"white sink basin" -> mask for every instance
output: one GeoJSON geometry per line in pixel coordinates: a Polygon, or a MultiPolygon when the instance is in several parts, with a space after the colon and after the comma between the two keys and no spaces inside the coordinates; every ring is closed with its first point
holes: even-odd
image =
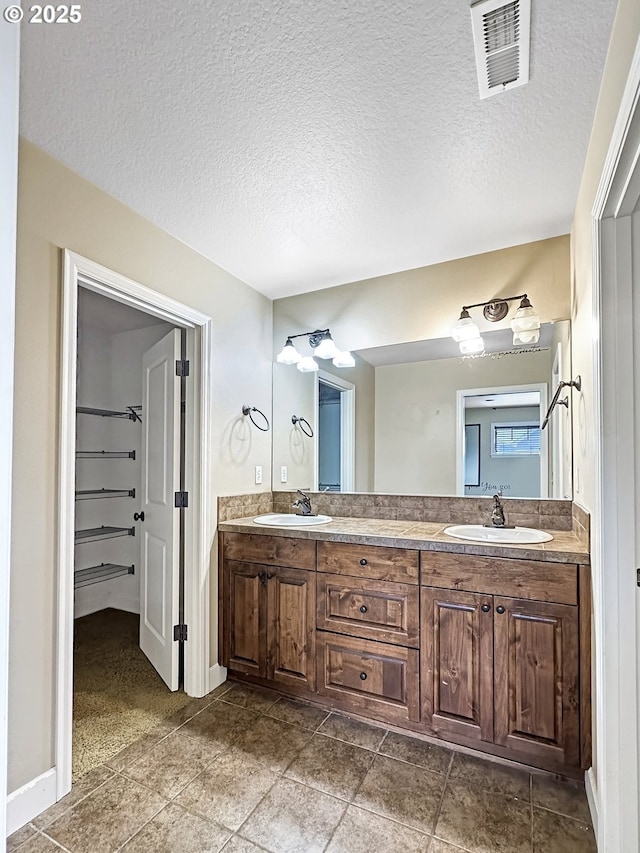
{"type": "Polygon", "coordinates": [[[316,515],[306,516],[289,513],[273,513],[256,517],[253,519],[255,523],[268,526],[285,527],[296,527],[317,525],[330,523],[333,519],[326,515],[316,515]]]}
{"type": "Polygon", "coordinates": [[[481,525],[455,525],[446,528],[444,532],[449,536],[460,539],[489,543],[514,544],[536,544],[549,541],[553,539],[551,535],[543,531],[523,527],[507,528],[485,527],[481,525]]]}

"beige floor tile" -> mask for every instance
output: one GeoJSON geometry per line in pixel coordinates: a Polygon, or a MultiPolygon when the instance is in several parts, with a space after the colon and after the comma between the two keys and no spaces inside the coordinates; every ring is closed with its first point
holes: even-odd
{"type": "Polygon", "coordinates": [[[172,799],[219,755],[222,750],[217,742],[205,743],[176,732],[165,739],[143,755],[134,763],[127,766],[123,772],[128,777],[156,791],[167,799],[172,799]]]}
{"type": "Polygon", "coordinates": [[[240,835],[275,853],[322,853],[346,807],[345,802],[287,779],[280,779],[240,829],[240,835]]]}
{"type": "Polygon", "coordinates": [[[457,846],[455,846],[434,837],[431,841],[431,843],[428,849],[428,853],[459,853],[464,849],[457,846]]]}
{"type": "Polygon", "coordinates": [[[351,805],[335,832],[325,853],[370,853],[375,850],[384,853],[426,853],[430,837],[416,830],[363,810],[351,805]]]}
{"type": "Polygon", "coordinates": [[[209,696],[194,699],[170,716],[166,721],[166,724],[176,728],[182,725],[198,713],[210,705],[214,700],[209,696]]]}
{"type": "Polygon", "coordinates": [[[405,761],[435,772],[444,773],[448,772],[454,753],[449,749],[414,738],[389,731],[379,750],[380,754],[384,754],[390,757],[405,761]]]}
{"type": "Polygon", "coordinates": [[[7,838],[6,847],[7,853],[13,853],[31,837],[35,834],[36,830],[31,824],[26,824],[7,838]]]}
{"type": "Polygon", "coordinates": [[[217,759],[178,795],[176,802],[186,808],[231,830],[236,831],[278,778],[276,775],[254,759],[249,759],[241,753],[232,752],[224,754],[217,759]]]}
{"type": "Polygon", "coordinates": [[[288,777],[334,796],[350,801],[364,778],[374,758],[374,754],[370,751],[333,739],[316,734],[289,767],[285,774],[288,777]]]}
{"type": "Polygon", "coordinates": [[[320,734],[327,735],[363,748],[376,751],[387,731],[383,728],[379,728],[350,718],[342,715],[332,713],[322,724],[318,730],[320,734]]]}
{"type": "Polygon", "coordinates": [[[587,824],[591,824],[591,818],[584,786],[582,783],[542,776],[532,775],[532,799],[534,804],[559,813],[579,820],[587,824]]]}
{"type": "Polygon", "coordinates": [[[445,780],[444,776],[383,756],[376,756],[374,762],[354,800],[354,804],[412,827],[428,834],[432,834],[445,780]]]}
{"type": "Polygon", "coordinates": [[[437,837],[475,853],[531,853],[531,805],[513,798],[486,792],[475,786],[449,780],[446,787],[435,832],[437,837]]]}
{"type": "Polygon", "coordinates": [[[94,791],[101,785],[114,776],[113,770],[100,765],[73,784],[71,792],[40,815],[31,822],[39,829],[43,829],[94,791]]]}
{"type": "Polygon", "coordinates": [[[48,838],[38,833],[37,835],[33,836],[24,844],[19,849],[20,853],[61,853],[62,848],[48,838]]]}
{"type": "Polygon", "coordinates": [[[229,830],[186,811],[175,804],[169,804],[122,848],[123,853],[177,853],[181,851],[192,853],[218,853],[223,847],[230,836],[229,830]]]}
{"type": "Polygon", "coordinates": [[[221,697],[220,701],[227,702],[257,712],[264,712],[274,704],[278,699],[280,694],[270,690],[255,686],[236,682],[232,684],[229,690],[221,697]]]}
{"type": "Polygon", "coordinates": [[[264,849],[265,848],[259,847],[251,842],[236,835],[230,839],[223,849],[222,853],[263,853],[264,849]]]}
{"type": "Polygon", "coordinates": [[[291,724],[295,724],[308,729],[315,730],[319,727],[328,716],[328,712],[323,709],[291,699],[284,698],[280,698],[277,703],[270,707],[266,713],[270,716],[291,724]]]}
{"type": "Polygon", "coordinates": [[[533,853],[597,853],[595,838],[591,826],[573,819],[534,807],[533,824],[533,853]]]}
{"type": "Polygon", "coordinates": [[[74,853],[111,853],[124,843],[160,810],[166,805],[166,800],[150,790],[120,776],[114,776],[111,780],[46,828],[47,834],[74,853]]]}
{"type": "Polygon", "coordinates": [[[530,801],[530,774],[515,768],[509,767],[474,756],[456,751],[451,768],[451,778],[466,784],[476,785],[488,792],[510,796],[526,801],[530,801]]]}
{"type": "Polygon", "coordinates": [[[212,704],[194,717],[179,729],[180,733],[199,740],[203,743],[216,747],[221,751],[230,747],[245,730],[253,725],[258,720],[258,714],[242,707],[229,705],[220,700],[212,704]]]}
{"type": "Polygon", "coordinates": [[[166,737],[175,729],[174,725],[164,721],[133,743],[126,747],[114,756],[106,761],[106,766],[116,771],[120,771],[130,764],[136,761],[146,752],[166,737]]]}
{"type": "Polygon", "coordinates": [[[291,725],[270,717],[260,716],[256,722],[240,734],[231,750],[240,751],[260,762],[276,773],[281,773],[301,751],[314,734],[309,730],[291,725]]]}

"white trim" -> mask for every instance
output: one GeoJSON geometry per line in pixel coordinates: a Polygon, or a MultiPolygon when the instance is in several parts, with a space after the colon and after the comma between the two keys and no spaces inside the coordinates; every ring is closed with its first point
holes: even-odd
{"type": "MultiPolygon", "coordinates": [[[[341,390],[341,423],[340,427],[341,455],[341,476],[340,491],[345,492],[355,492],[355,385],[352,383],[326,371],[319,370],[315,373],[314,398],[314,410],[316,414],[317,429],[319,429],[319,381],[341,390]]],[[[316,438],[315,445],[314,474],[314,490],[319,490],[319,442],[316,438]]]]}
{"type": "Polygon", "coordinates": [[[79,255],[65,250],[64,259],[62,325],[59,467],[58,604],[56,737],[57,797],[63,797],[71,788],[72,711],[73,695],[73,581],[76,371],[78,287],[83,287],[187,329],[187,346],[191,369],[191,380],[187,384],[187,439],[186,482],[190,497],[190,509],[186,517],[185,556],[185,619],[189,627],[189,642],[185,647],[185,691],[192,696],[205,696],[209,686],[210,583],[210,555],[213,532],[211,513],[211,407],[212,319],[200,312],[120,275],[79,255]]]}
{"type": "MultiPolygon", "coordinates": [[[[18,167],[18,111],[19,89],[19,27],[1,21],[0,26],[0,64],[2,80],[2,95],[0,99],[0,183],[3,188],[3,200],[0,206],[0,314],[0,362],[2,369],[0,376],[0,491],[0,803],[5,803],[7,798],[7,761],[9,634],[11,517],[11,488],[14,388],[15,289],[16,279],[16,222],[18,167]]],[[[0,839],[5,839],[7,815],[4,806],[0,808],[0,839]]]]}
{"type": "Polygon", "coordinates": [[[208,692],[210,692],[222,684],[227,680],[227,669],[219,664],[217,663],[209,668],[209,685],[208,692]]]}
{"type": "Polygon", "coordinates": [[[633,245],[629,213],[638,205],[638,156],[640,152],[640,43],[638,39],[592,210],[592,290],[594,335],[593,362],[595,493],[591,510],[594,629],[596,754],[597,780],[590,778],[592,816],[597,827],[598,848],[613,852],[639,849],[638,798],[639,794],[638,675],[638,590],[634,581],[637,562],[636,523],[636,464],[634,397],[638,394],[634,381],[635,355],[640,339],[640,329],[633,315],[633,245]]]}
{"type": "Polygon", "coordinates": [[[140,602],[129,597],[99,590],[94,594],[80,600],[76,597],[74,608],[74,619],[78,619],[90,614],[109,608],[113,608],[130,613],[139,614],[140,610],[140,602]]]}
{"type": "MultiPolygon", "coordinates": [[[[487,388],[477,388],[457,390],[456,399],[456,495],[465,496],[464,448],[465,444],[465,398],[471,396],[475,396],[529,392],[538,392],[540,396],[540,413],[546,412],[548,399],[548,387],[546,383],[531,383],[531,384],[507,386],[494,386],[487,388]]],[[[540,463],[540,498],[547,498],[549,490],[549,445],[547,430],[541,432],[540,463]]]]}
{"type": "Polygon", "coordinates": [[[7,836],[15,832],[56,802],[57,783],[56,778],[56,768],[52,768],[7,796],[7,836]]]}
{"type": "Polygon", "coordinates": [[[598,808],[598,801],[596,785],[596,780],[593,768],[589,768],[585,774],[585,789],[589,808],[591,816],[594,833],[596,839],[599,837],[598,832],[599,821],[598,808]]]}

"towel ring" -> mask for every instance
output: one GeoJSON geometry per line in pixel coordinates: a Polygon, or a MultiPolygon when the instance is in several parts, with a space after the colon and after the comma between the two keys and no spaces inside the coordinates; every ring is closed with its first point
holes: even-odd
{"type": "Polygon", "coordinates": [[[304,418],[296,415],[292,415],[291,420],[293,425],[299,424],[301,431],[310,438],[314,437],[313,429],[308,421],[304,418]]]}
{"type": "Polygon", "coordinates": [[[270,428],[270,424],[268,418],[263,412],[256,408],[245,404],[242,407],[242,414],[249,417],[254,426],[258,429],[267,432],[270,428]],[[264,419],[265,427],[256,422],[253,416],[254,411],[264,419]]]}

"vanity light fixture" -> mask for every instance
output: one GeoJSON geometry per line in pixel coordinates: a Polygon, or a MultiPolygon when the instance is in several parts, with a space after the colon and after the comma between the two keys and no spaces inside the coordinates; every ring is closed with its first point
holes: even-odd
{"type": "Polygon", "coordinates": [[[492,300],[462,307],[461,316],[452,330],[452,337],[459,345],[461,353],[465,355],[482,353],[484,349],[484,343],[478,327],[471,317],[468,309],[482,307],[484,318],[490,322],[498,322],[506,317],[509,311],[509,302],[520,300],[520,304],[511,323],[511,328],[513,332],[513,345],[518,346],[535,344],[539,341],[540,333],[540,320],[526,294],[492,300]]]}
{"type": "Polygon", "coordinates": [[[326,360],[331,359],[334,366],[341,368],[355,367],[355,360],[349,351],[340,351],[336,345],[329,329],[317,329],[313,331],[288,336],[283,348],[276,357],[277,362],[285,364],[296,364],[298,369],[302,372],[318,371],[319,366],[314,357],[310,356],[303,357],[296,348],[293,342],[294,338],[306,337],[315,357],[326,360]]]}

